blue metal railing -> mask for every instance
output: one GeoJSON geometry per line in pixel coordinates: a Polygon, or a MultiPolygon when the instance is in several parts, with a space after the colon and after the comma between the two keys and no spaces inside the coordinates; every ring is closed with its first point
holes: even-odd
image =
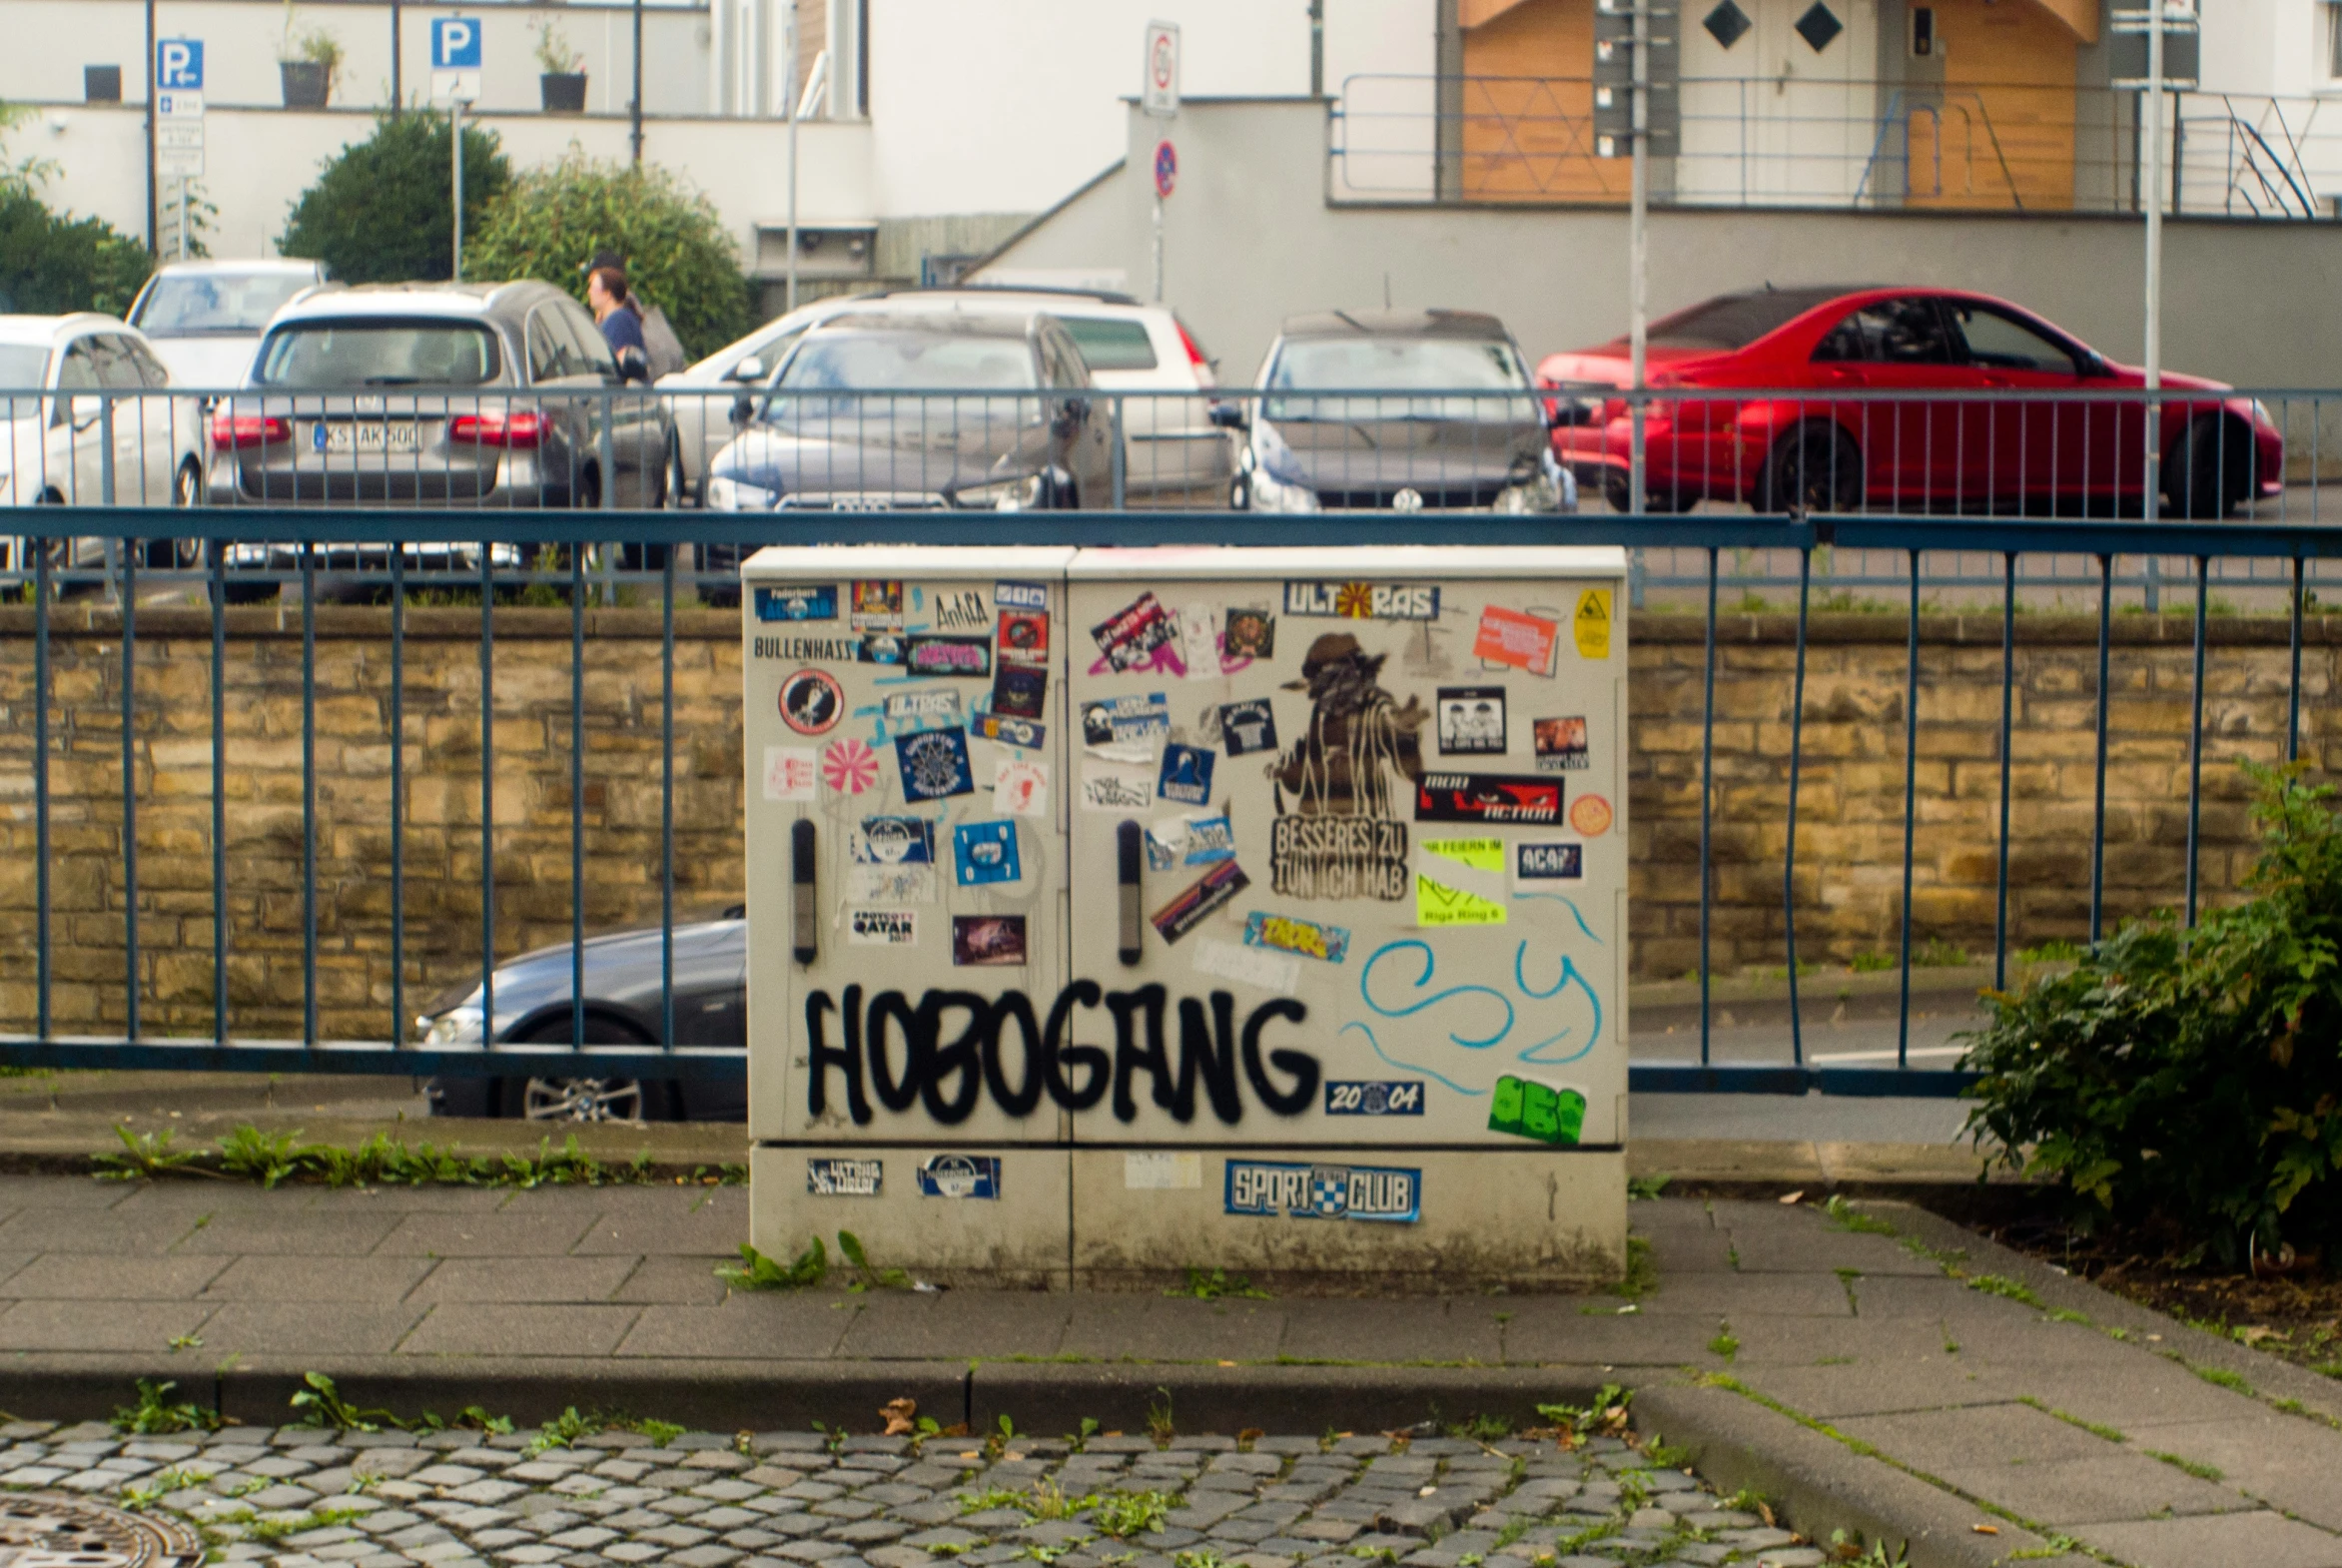
{"type": "Polygon", "coordinates": [[[1505,517],[1478,512],[1322,513],[1246,519],[1223,512],[874,513],[735,513],[243,509],[223,512],[92,506],[73,515],[75,533],[121,540],[122,897],[127,983],[120,1034],[61,1035],[53,1011],[52,573],[45,550],[35,552],[31,622],[36,897],[34,1029],[0,1038],[0,1060],[23,1066],[323,1071],[457,1076],[739,1077],[742,1051],[677,1046],[674,1024],[675,551],[660,570],[631,578],[661,593],[660,1041],[641,1046],[585,1046],[584,545],[713,542],[736,545],[831,543],[1150,545],[1275,543],[1281,546],[1615,544],[1696,549],[1706,555],[1700,784],[1700,1051],[1696,1061],[1635,1063],[1630,1080],[1636,1090],[1873,1094],[1953,1093],[1961,1074],[1913,1066],[1912,1024],[1923,555],[1949,551],[1999,557],[2001,600],[1998,820],[1992,976],[2005,985],[2010,954],[2010,780],[2019,556],[2048,552],[2085,556],[2097,565],[2093,790],[2087,928],[2103,931],[2112,607],[2118,557],[2146,553],[2193,560],[2195,597],[2184,905],[2191,921],[2198,907],[2207,609],[2213,560],[2291,563],[2285,756],[2299,755],[2305,565],[2342,554],[2342,528],[2303,525],[1782,515],[1505,517]],[[440,1047],[414,1043],[405,1026],[405,616],[414,578],[390,551],[391,1028],[381,1041],[343,1042],[320,1039],[315,545],[330,539],[392,542],[454,535],[478,541],[480,601],[480,957],[484,1019],[495,1021],[496,914],[493,692],[497,545],[568,544],[571,969],[567,1044],[440,1047]],[[160,1038],[145,1029],[141,1011],[136,723],[140,541],[166,537],[281,541],[302,551],[302,1033],[296,1041],[232,1036],[225,781],[226,574],[217,557],[195,580],[210,583],[212,1030],[207,1038],[160,1038]],[[1814,553],[1829,547],[1900,551],[1908,563],[1898,1020],[1894,1071],[1829,1064],[1809,1054],[1799,996],[1797,831],[1814,553]],[[1782,911],[1787,935],[1791,1054],[1787,1063],[1723,1061],[1717,1048],[1711,963],[1720,555],[1734,549],[1792,551],[1800,564],[1782,911]]]}

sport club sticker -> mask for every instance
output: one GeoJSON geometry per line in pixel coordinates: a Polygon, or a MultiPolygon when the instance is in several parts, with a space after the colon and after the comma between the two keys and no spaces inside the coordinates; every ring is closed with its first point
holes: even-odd
{"type": "Polygon", "coordinates": [[[846,914],[847,939],[853,946],[910,947],[917,945],[918,912],[911,909],[864,908],[848,910],[846,914]]]}
{"type": "Polygon", "coordinates": [[[986,678],[992,675],[992,650],[990,640],[981,636],[922,635],[907,638],[904,666],[913,675],[940,677],[986,678]]]}
{"type": "Polygon", "coordinates": [[[766,747],[764,755],[763,794],[768,802],[810,802],[816,799],[818,774],[815,748],[809,747],[766,747]]]}
{"type": "Polygon", "coordinates": [[[1484,605],[1472,648],[1473,656],[1486,663],[1514,668],[1549,678],[1554,672],[1559,630],[1556,621],[1495,605],[1484,605]]]}
{"type": "Polygon", "coordinates": [[[1023,878],[1016,825],[1013,821],[981,821],[960,824],[954,828],[954,844],[958,886],[966,887],[1016,882],[1023,878]]]}
{"type": "Polygon", "coordinates": [[[953,916],[952,921],[952,963],[959,967],[1023,967],[1028,963],[1027,922],[1024,915],[981,915],[977,916],[953,916]]]}
{"type": "Polygon", "coordinates": [[[816,1195],[876,1197],[880,1195],[883,1187],[883,1160],[874,1159],[836,1158],[809,1158],[807,1162],[807,1192],[816,1195]]]}
{"type": "Polygon", "coordinates": [[[1427,584],[1383,584],[1354,581],[1286,581],[1283,592],[1283,612],[1293,616],[1432,621],[1439,617],[1440,587],[1427,584]]]}
{"type": "Polygon", "coordinates": [[[1002,756],[996,762],[992,783],[994,814],[1001,817],[1046,817],[1049,813],[1051,771],[1049,764],[1002,756]]]}
{"type": "Polygon", "coordinates": [[[1506,690],[1500,686],[1437,687],[1435,704],[1438,748],[1443,755],[1502,754],[1507,750],[1506,690]]]}
{"type": "Polygon", "coordinates": [[[1533,721],[1533,736],[1537,769],[1541,772],[1580,771],[1590,767],[1587,720],[1582,716],[1538,718],[1533,721]]]}
{"type": "Polygon", "coordinates": [[[1569,812],[1569,825],[1586,838],[1600,837],[1610,829],[1613,821],[1613,811],[1606,797],[1594,794],[1580,794],[1571,804],[1569,812]]]}
{"type": "Polygon", "coordinates": [[[993,613],[987,591],[981,585],[951,584],[929,586],[914,590],[915,603],[924,601],[931,630],[941,633],[985,634],[991,630],[993,613]]]}
{"type": "Polygon", "coordinates": [[[1168,735],[1171,721],[1168,697],[1159,691],[1084,702],[1081,709],[1084,745],[1091,748],[1136,747],[1152,758],[1156,744],[1168,735]]]}
{"type": "Polygon", "coordinates": [[[938,730],[903,736],[894,741],[905,798],[909,800],[931,800],[972,793],[974,786],[966,734],[959,730],[938,730]]]}
{"type": "Polygon", "coordinates": [[[1422,1182],[1420,1169],[1288,1164],[1230,1159],[1225,1164],[1223,1206],[1227,1214],[1410,1223],[1419,1220],[1422,1182]]]}
{"type": "Polygon", "coordinates": [[[1407,1116],[1418,1117],[1424,1114],[1425,1100],[1424,1085],[1421,1080],[1399,1081],[1328,1081],[1325,1085],[1324,1113],[1329,1116],[1362,1116],[1366,1117],[1407,1116]]]}
{"type": "Polygon", "coordinates": [[[1173,944],[1197,927],[1213,912],[1229,902],[1248,885],[1248,879],[1232,859],[1217,865],[1154,914],[1150,920],[1167,944],[1173,944]]]}
{"type": "Polygon", "coordinates": [[[1612,595],[1609,589],[1586,589],[1580,593],[1572,620],[1575,645],[1580,657],[1593,660],[1608,659],[1610,651],[1612,623],[1612,595]]]}
{"type": "Polygon", "coordinates": [[[854,863],[879,865],[932,864],[934,860],[934,822],[924,818],[900,815],[865,817],[849,837],[849,857],[854,863]]]}
{"type": "Polygon", "coordinates": [[[1497,1078],[1491,1097],[1487,1130],[1531,1139],[1553,1146],[1574,1146],[1580,1143],[1587,1103],[1581,1091],[1506,1074],[1497,1078]]]}
{"type": "Polygon", "coordinates": [[[827,584],[800,586],[759,586],[754,591],[754,604],[757,620],[765,622],[831,621],[837,619],[838,600],[835,587],[827,584]]]}
{"type": "Polygon", "coordinates": [[[1115,615],[1091,628],[1092,636],[1100,647],[1106,667],[1113,672],[1124,672],[1154,666],[1159,651],[1173,642],[1178,633],[1177,621],[1151,592],[1146,592],[1115,615]]]}
{"type": "Polygon", "coordinates": [[[1278,741],[1271,703],[1263,698],[1226,703],[1218,706],[1217,715],[1223,744],[1231,757],[1275,749],[1278,741]]]}
{"type": "Polygon", "coordinates": [[[1266,659],[1273,656],[1275,633],[1275,618],[1269,610],[1255,607],[1227,606],[1223,612],[1222,655],[1224,661],[1266,659]]]}
{"type": "Polygon", "coordinates": [[[837,724],[845,711],[844,693],[837,679],[826,670],[807,668],[792,673],[781,684],[778,701],[780,716],[788,727],[799,734],[812,735],[826,732],[837,724]]]}
{"type": "Polygon", "coordinates": [[[1558,780],[1531,776],[1452,773],[1426,773],[1417,781],[1414,817],[1417,822],[1446,823],[1552,825],[1562,820],[1562,786],[1558,780]]]}
{"type": "Polygon", "coordinates": [[[1046,726],[1033,720],[993,713],[977,715],[971,722],[970,729],[976,736],[1020,749],[1039,750],[1046,743],[1046,726]]]}
{"type": "Polygon", "coordinates": [[[1313,639],[1292,687],[1307,693],[1311,706],[1306,725],[1269,768],[1274,812],[1270,836],[1271,885],[1278,896],[1300,900],[1371,898],[1395,903],[1408,897],[1407,827],[1396,818],[1394,807],[1422,765],[1422,728],[1431,716],[1415,696],[1402,707],[1378,679],[1387,654],[1368,654],[1350,632],[1328,632],[1313,639]]]}
{"type": "Polygon", "coordinates": [[[820,770],[823,783],[834,792],[851,796],[866,792],[876,785],[880,770],[880,764],[876,752],[860,739],[848,737],[831,743],[821,751],[820,770]]]}
{"type": "Polygon", "coordinates": [[[1247,915],[1242,940],[1248,945],[1279,950],[1334,964],[1345,962],[1351,936],[1346,928],[1312,922],[1293,917],[1254,911],[1247,915]]]}
{"type": "Polygon", "coordinates": [[[891,693],[884,700],[883,711],[886,730],[896,736],[931,730],[960,729],[963,722],[962,695],[955,689],[920,689],[891,693]]]}
{"type": "Polygon", "coordinates": [[[850,583],[850,625],[854,631],[865,632],[901,633],[904,629],[904,597],[902,581],[890,579],[856,579],[850,583]]]}
{"type": "Polygon", "coordinates": [[[955,1154],[933,1155],[916,1170],[918,1189],[922,1196],[956,1199],[997,1200],[1001,1194],[1001,1162],[999,1157],[955,1154]]]}
{"type": "Polygon", "coordinates": [[[1575,842],[1522,842],[1514,845],[1514,879],[1519,882],[1581,879],[1583,875],[1583,845],[1575,842]]]}
{"type": "Polygon", "coordinates": [[[1505,843],[1498,838],[1423,840],[1418,847],[1424,853],[1416,874],[1416,925],[1429,928],[1503,925],[1509,922],[1500,884],[1505,870],[1505,843]]]}
{"type": "Polygon", "coordinates": [[[1206,749],[1176,744],[1166,746],[1158,785],[1160,799],[1180,804],[1201,806],[1209,803],[1215,753],[1206,749]]]}

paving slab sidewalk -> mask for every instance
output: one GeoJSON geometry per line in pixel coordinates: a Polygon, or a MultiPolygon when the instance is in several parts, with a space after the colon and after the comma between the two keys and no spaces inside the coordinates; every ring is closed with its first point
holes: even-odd
{"type": "Polygon", "coordinates": [[[1637,1301],[1606,1294],[1266,1300],[992,1291],[739,1293],[712,1272],[746,1230],[746,1189],[699,1186],[336,1189],[186,1179],[118,1185],[75,1176],[0,1176],[0,1406],[23,1416],[86,1418],[126,1399],[135,1376],[162,1377],[250,1422],[276,1422],[302,1372],[327,1371],[361,1400],[447,1411],[477,1402],[536,1421],[568,1404],[613,1406],[724,1427],[774,1428],[820,1418],[866,1430],[897,1393],[986,1429],[1005,1412],[1023,1429],[1069,1430],[1084,1416],[1136,1430],[1159,1399],[1192,1425],[1302,1430],[1530,1414],[1534,1403],[1624,1383],[1709,1472],[1786,1492],[1820,1487],[1856,1518],[1930,1532],[1932,1561],[1995,1561],[2026,1545],[2054,1556],[2060,1540],[2139,1568],[2342,1568],[2342,1384],[2182,1326],[1899,1202],[1860,1209],[1894,1234],[1849,1227],[1809,1203],[1693,1198],[1633,1204],[1660,1281],[1637,1301]]]}

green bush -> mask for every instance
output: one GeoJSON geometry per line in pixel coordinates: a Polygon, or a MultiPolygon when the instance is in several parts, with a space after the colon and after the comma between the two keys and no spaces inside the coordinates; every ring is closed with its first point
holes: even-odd
{"type": "Polygon", "coordinates": [[[144,246],[96,218],[73,219],[54,214],[28,186],[12,185],[0,190],[0,310],[45,315],[91,310],[119,316],[127,310],[151,271],[151,260],[144,246]]]}
{"type": "Polygon", "coordinates": [[[756,322],[736,246],[712,205],[664,168],[592,161],[574,146],[558,163],[523,172],[488,214],[475,246],[467,246],[466,272],[478,278],[540,278],[584,299],[583,265],[599,250],[625,257],[630,286],[643,299],[663,309],[686,350],[696,359],[747,333],[756,322]]]}
{"type": "Polygon", "coordinates": [[[2342,1241],[2342,826],[2330,804],[2333,787],[2303,785],[2298,771],[2246,766],[2260,793],[2253,812],[2263,840],[2242,904],[2211,912],[2189,934],[2165,916],[2133,923],[2080,957],[2072,971],[2011,994],[1987,993],[1995,1018],[1971,1039],[1966,1065],[1982,1073],[1966,1131],[2001,1143],[2004,1163],[2062,1185],[2083,1224],[2103,1218],[2165,1227],[2181,1246],[2232,1265],[2250,1251],[2342,1241]]]}
{"type": "MultiPolygon", "coordinates": [[[[452,137],[446,117],[415,111],[393,111],[379,118],[374,135],[322,163],[320,178],[300,197],[278,246],[284,256],[325,261],[337,278],[352,283],[445,280],[452,271],[452,137]]],[[[471,243],[491,205],[511,183],[510,167],[493,132],[466,125],[463,132],[466,277],[495,278],[497,274],[473,265],[471,243]]]]}

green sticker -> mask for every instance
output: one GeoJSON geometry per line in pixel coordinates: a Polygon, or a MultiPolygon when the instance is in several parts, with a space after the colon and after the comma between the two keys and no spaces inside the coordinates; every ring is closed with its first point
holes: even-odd
{"type": "Polygon", "coordinates": [[[1498,1079],[1491,1100],[1488,1130],[1532,1139],[1558,1147],[1574,1147],[1580,1142],[1587,1103],[1581,1092],[1505,1074],[1498,1079]]]}

